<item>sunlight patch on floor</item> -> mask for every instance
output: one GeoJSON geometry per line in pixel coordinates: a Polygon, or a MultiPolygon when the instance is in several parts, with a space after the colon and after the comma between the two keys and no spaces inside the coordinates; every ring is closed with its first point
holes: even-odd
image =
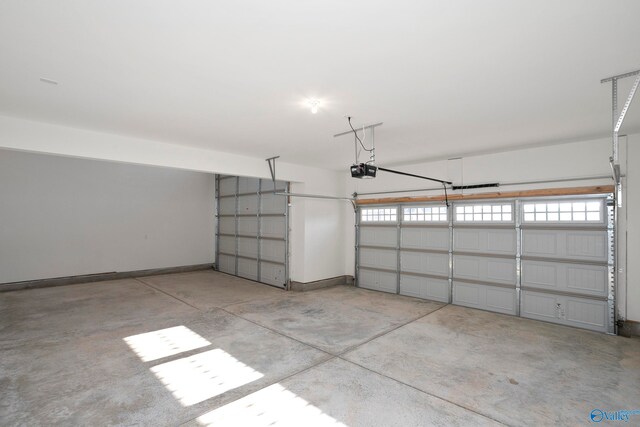
{"type": "Polygon", "coordinates": [[[160,330],[127,337],[123,339],[135,353],[145,362],[156,360],[184,352],[210,345],[211,343],[185,326],[178,326],[160,330]]]}
{"type": "Polygon", "coordinates": [[[275,384],[266,388],[200,416],[196,421],[203,426],[244,426],[265,427],[270,426],[311,427],[330,426],[335,427],[346,426],[279,384],[275,384]]]}
{"type": "Polygon", "coordinates": [[[263,377],[263,374],[242,363],[226,352],[220,349],[216,349],[180,359],[152,367],[151,370],[183,406],[189,406],[211,398],[230,390],[244,385],[263,377]]]}

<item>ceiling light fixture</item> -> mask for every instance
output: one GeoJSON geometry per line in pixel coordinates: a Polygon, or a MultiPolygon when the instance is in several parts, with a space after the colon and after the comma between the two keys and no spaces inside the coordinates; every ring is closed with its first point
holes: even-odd
{"type": "Polygon", "coordinates": [[[312,114],[316,114],[318,112],[320,104],[320,102],[318,99],[312,98],[307,101],[307,103],[310,108],[310,110],[312,114]]]}

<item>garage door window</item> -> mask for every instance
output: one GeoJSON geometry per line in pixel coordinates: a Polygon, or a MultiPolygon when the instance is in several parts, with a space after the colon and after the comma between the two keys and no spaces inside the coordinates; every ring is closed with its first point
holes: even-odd
{"type": "Polygon", "coordinates": [[[524,222],[601,222],[603,215],[603,204],[602,200],[583,200],[581,201],[553,202],[554,203],[525,203],[523,206],[523,218],[524,222]]]}
{"type": "Polygon", "coordinates": [[[512,204],[477,204],[475,205],[470,205],[456,206],[456,222],[511,222],[513,219],[512,208],[512,204]]]}
{"type": "Polygon", "coordinates": [[[373,208],[369,209],[362,209],[361,214],[361,220],[364,222],[393,222],[397,221],[397,208],[373,208]]]}
{"type": "Polygon", "coordinates": [[[447,222],[447,206],[434,206],[432,207],[411,207],[403,208],[403,221],[408,222],[447,222]]]}

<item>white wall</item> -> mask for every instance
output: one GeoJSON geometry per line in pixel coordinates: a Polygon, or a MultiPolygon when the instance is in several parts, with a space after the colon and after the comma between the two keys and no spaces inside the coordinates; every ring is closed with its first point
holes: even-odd
{"type": "MultiPolygon", "coordinates": [[[[392,169],[453,181],[455,185],[468,185],[495,182],[502,183],[587,177],[597,175],[611,175],[608,159],[611,154],[610,140],[605,138],[588,141],[544,146],[504,152],[466,157],[452,160],[446,160],[390,167],[392,169]]],[[[349,191],[363,192],[423,188],[438,188],[437,193],[442,193],[437,183],[392,174],[385,172],[379,172],[378,177],[372,180],[349,179],[349,191]]],[[[546,184],[545,187],[555,187],[589,185],[596,183],[612,184],[611,180],[606,179],[598,181],[546,184]]],[[[506,186],[499,189],[491,188],[483,190],[488,192],[501,191],[510,191],[529,188],[540,188],[541,185],[506,186]]],[[[394,195],[381,195],[376,197],[386,197],[394,195]]]]}
{"type": "Polygon", "coordinates": [[[628,143],[626,161],[626,200],[625,209],[627,214],[626,219],[626,241],[627,245],[626,258],[627,305],[626,308],[628,320],[640,321],[640,215],[637,214],[640,212],[640,134],[635,134],[628,137],[628,143]]]}
{"type": "MultiPolygon", "coordinates": [[[[546,180],[560,180],[599,176],[608,178],[507,186],[478,190],[474,192],[512,191],[516,190],[613,184],[608,160],[611,153],[611,139],[604,138],[594,140],[538,147],[506,152],[465,157],[461,159],[438,161],[392,167],[399,170],[453,181],[455,185],[468,185],[494,182],[505,183],[546,180]]],[[[621,149],[623,172],[628,174],[626,193],[626,208],[622,210],[619,232],[623,235],[628,231],[627,240],[623,238],[620,256],[621,264],[618,306],[620,314],[623,318],[640,321],[640,265],[633,261],[640,259],[640,217],[632,214],[640,208],[640,174],[637,169],[640,164],[640,135],[629,136],[628,159],[626,153],[627,138],[621,138],[621,149]],[[629,218],[624,218],[625,209],[629,210],[629,218]],[[625,269],[625,259],[629,260],[629,269],[625,269]],[[625,255],[625,242],[629,249],[625,255]]],[[[348,192],[360,193],[438,187],[436,183],[380,172],[374,180],[362,180],[345,177],[348,192]]],[[[348,215],[344,230],[346,247],[350,248],[345,259],[345,270],[350,274],[354,274],[354,215],[348,215]]],[[[442,189],[432,191],[371,195],[363,195],[358,198],[378,198],[408,195],[413,196],[443,194],[442,189]]],[[[471,189],[465,193],[474,193],[471,189]]]]}
{"type": "MultiPolygon", "coordinates": [[[[344,210],[345,206],[352,206],[349,201],[327,200],[293,197],[291,210],[295,218],[292,227],[294,239],[302,234],[304,239],[302,251],[296,250],[295,241],[292,242],[292,253],[295,258],[292,264],[303,271],[296,271],[292,275],[292,280],[308,282],[345,275],[344,259],[351,250],[345,247],[343,234],[345,219],[344,210]]],[[[332,172],[331,176],[318,176],[303,184],[292,184],[292,191],[309,194],[336,195],[344,196],[345,184],[341,174],[332,172]]]]}
{"type": "MultiPolygon", "coordinates": [[[[3,116],[0,116],[0,147],[12,149],[91,159],[97,159],[215,173],[263,178],[270,178],[269,168],[264,159],[153,141],[60,126],[3,116]]],[[[306,282],[344,275],[343,261],[345,253],[342,236],[344,216],[338,214],[344,202],[293,198],[291,205],[291,280],[306,282]]],[[[286,163],[286,153],[269,153],[273,155],[283,154],[283,158],[277,161],[277,176],[279,180],[292,181],[292,191],[334,196],[344,196],[344,181],[341,173],[286,163]]]]}
{"type": "Polygon", "coordinates": [[[88,274],[212,263],[214,259],[214,175],[180,170],[29,153],[0,149],[0,283],[88,274]]]}
{"type": "MultiPolygon", "coordinates": [[[[119,135],[98,132],[20,119],[0,115],[0,148],[53,154],[74,157],[105,160],[146,165],[161,166],[196,171],[263,178],[271,178],[268,165],[264,159],[218,151],[197,148],[119,135]]],[[[283,154],[283,158],[278,161],[277,171],[278,179],[287,181],[306,182],[318,176],[327,176],[333,179],[337,174],[332,171],[286,163],[286,153],[270,153],[269,156],[283,154]]]]}

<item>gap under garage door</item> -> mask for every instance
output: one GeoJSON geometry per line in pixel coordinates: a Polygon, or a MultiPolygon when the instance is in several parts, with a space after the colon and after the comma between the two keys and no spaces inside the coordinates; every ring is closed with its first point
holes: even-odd
{"type": "MultiPolygon", "coordinates": [[[[219,271],[278,287],[285,288],[288,281],[288,197],[274,194],[274,185],[272,180],[232,176],[216,176],[217,225],[216,267],[219,271]]],[[[276,181],[276,191],[288,191],[288,183],[276,181]]]]}

